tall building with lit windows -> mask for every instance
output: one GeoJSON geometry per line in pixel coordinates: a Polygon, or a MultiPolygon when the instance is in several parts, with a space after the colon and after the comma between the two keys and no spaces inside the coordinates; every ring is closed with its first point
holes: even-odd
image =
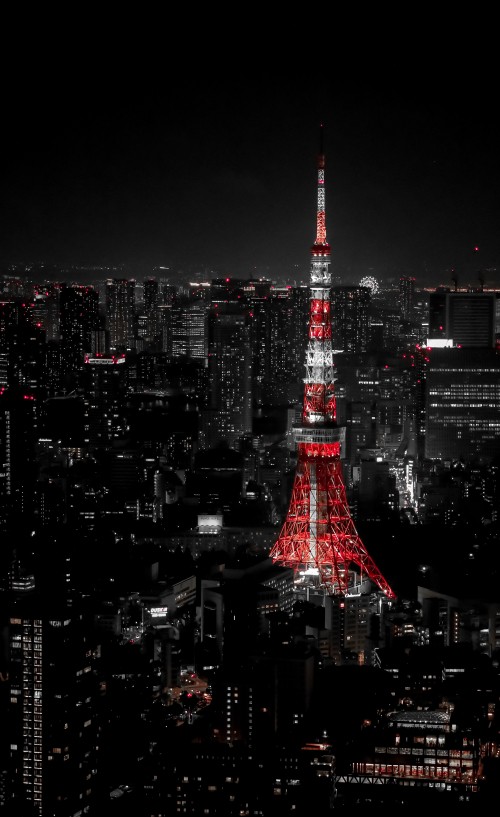
{"type": "Polygon", "coordinates": [[[266,370],[262,393],[263,402],[279,404],[296,403],[300,401],[303,384],[297,374],[300,370],[300,361],[304,358],[307,335],[305,328],[307,324],[309,303],[306,299],[309,294],[308,287],[297,287],[293,288],[274,289],[266,307],[268,324],[266,370]]]}
{"type": "Polygon", "coordinates": [[[429,295],[429,335],[431,339],[451,340],[454,346],[492,348],[495,344],[496,336],[499,330],[498,323],[499,292],[479,292],[451,291],[439,289],[429,295]]]}
{"type": "Polygon", "coordinates": [[[135,294],[136,281],[132,279],[108,279],[106,283],[106,328],[109,333],[110,351],[132,349],[134,345],[135,294]]]}
{"type": "Polygon", "coordinates": [[[208,352],[207,345],[208,336],[207,333],[207,309],[203,303],[193,303],[187,309],[186,315],[187,327],[186,336],[187,334],[187,353],[190,358],[201,359],[206,360],[208,352]]]}
{"type": "Polygon", "coordinates": [[[15,385],[38,392],[43,389],[45,384],[44,361],[45,334],[34,312],[33,302],[22,303],[9,301],[0,301],[0,386],[15,385]]]}
{"type": "Polygon", "coordinates": [[[209,359],[210,409],[204,413],[202,435],[206,447],[212,447],[222,441],[226,441],[231,448],[238,448],[240,439],[252,432],[252,362],[249,317],[245,309],[234,303],[217,303],[212,306],[209,316],[209,359]]]}
{"type": "Polygon", "coordinates": [[[168,343],[168,351],[172,358],[183,358],[206,359],[208,352],[207,346],[208,340],[208,312],[206,304],[201,300],[194,300],[190,303],[181,302],[170,309],[170,319],[167,331],[168,343]]]}
{"type": "Polygon", "coordinates": [[[411,320],[413,310],[415,289],[415,278],[410,276],[402,276],[399,280],[399,312],[401,320],[406,321],[411,320]]]}
{"type": "Polygon", "coordinates": [[[339,286],[333,288],[331,298],[334,319],[332,323],[334,348],[347,353],[362,353],[367,351],[369,339],[369,310],[371,291],[368,286],[339,286]]]}
{"type": "Polygon", "coordinates": [[[427,350],[425,434],[425,458],[444,460],[477,460],[485,462],[500,454],[500,355],[493,348],[433,348],[427,350]]]}
{"type": "Polygon", "coordinates": [[[34,593],[27,593],[13,602],[9,621],[10,641],[10,779],[8,787],[19,806],[19,814],[29,813],[37,816],[72,817],[89,812],[95,797],[98,764],[99,722],[97,707],[99,695],[98,679],[96,669],[100,651],[93,641],[89,621],[78,606],[41,597],[34,593]]]}
{"type": "Polygon", "coordinates": [[[115,356],[109,355],[86,356],[84,373],[87,387],[85,405],[85,444],[92,446],[104,446],[109,445],[123,434],[125,424],[124,413],[125,397],[127,389],[127,370],[125,354],[115,356]]]}
{"type": "Polygon", "coordinates": [[[35,451],[38,417],[37,400],[32,392],[18,388],[5,389],[0,387],[0,521],[4,522],[13,516],[27,518],[32,509],[35,478],[35,451]]]}
{"type": "Polygon", "coordinates": [[[92,333],[98,329],[99,321],[98,313],[99,299],[98,292],[91,287],[85,286],[70,286],[63,285],[60,291],[60,330],[61,350],[64,366],[73,370],[78,370],[83,366],[84,355],[90,352],[92,347],[92,333]]]}
{"type": "Polygon", "coordinates": [[[144,309],[147,325],[147,337],[152,339],[158,334],[158,311],[160,291],[159,290],[159,281],[155,278],[149,278],[144,281],[143,291],[144,309]]]}
{"type": "Polygon", "coordinates": [[[15,352],[16,338],[16,332],[19,321],[19,312],[17,304],[13,301],[0,301],[0,387],[8,386],[9,380],[10,370],[12,366],[12,357],[15,352]]]}

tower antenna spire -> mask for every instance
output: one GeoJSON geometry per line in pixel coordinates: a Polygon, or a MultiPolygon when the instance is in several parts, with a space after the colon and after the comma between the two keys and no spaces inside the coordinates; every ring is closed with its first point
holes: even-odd
{"type": "Polygon", "coordinates": [[[317,159],[317,205],[316,228],[316,235],[315,246],[321,246],[329,249],[326,237],[326,206],[325,183],[325,166],[324,141],[324,128],[321,123],[319,137],[319,151],[317,159]]]}
{"type": "Polygon", "coordinates": [[[301,422],[293,428],[298,451],[297,465],[288,512],[278,537],[270,552],[273,561],[291,567],[309,577],[315,575],[320,586],[330,595],[345,596],[353,583],[353,571],[357,570],[364,579],[368,578],[391,600],[395,594],[369,555],[357,532],[351,517],[344,484],[341,457],[342,429],[336,424],[335,369],[332,349],[330,247],[326,239],[325,182],[325,157],[323,151],[323,126],[320,130],[320,151],[318,157],[316,239],[311,248],[309,319],[301,422]]]}

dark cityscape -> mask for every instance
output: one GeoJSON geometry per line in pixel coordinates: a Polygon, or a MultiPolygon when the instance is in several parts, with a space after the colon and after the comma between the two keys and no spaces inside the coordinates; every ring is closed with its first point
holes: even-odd
{"type": "Polygon", "coordinates": [[[237,78],[215,85],[212,73],[164,90],[167,103],[160,109],[156,84],[127,108],[132,89],[108,96],[78,75],[62,110],[59,93],[40,93],[48,68],[26,86],[25,105],[12,93],[1,199],[0,262],[0,817],[205,817],[302,817],[427,807],[483,813],[500,798],[500,271],[498,147],[479,93],[473,118],[450,89],[446,100],[410,88],[403,99],[366,84],[337,93],[335,83],[311,87],[308,76],[282,84],[276,75],[250,86],[237,78]]]}

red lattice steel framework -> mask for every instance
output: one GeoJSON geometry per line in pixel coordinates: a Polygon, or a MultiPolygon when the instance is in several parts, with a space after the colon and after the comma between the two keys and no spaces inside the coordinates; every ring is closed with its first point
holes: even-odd
{"type": "Polygon", "coordinates": [[[354,570],[360,572],[362,578],[368,578],[389,598],[395,598],[395,594],[368,553],[354,525],[347,500],[340,457],[341,445],[341,429],[337,426],[330,298],[331,276],[329,271],[330,247],[326,239],[326,222],[324,176],[325,162],[322,146],[322,130],[318,160],[318,183],[316,240],[311,249],[310,305],[305,369],[303,406],[300,426],[293,428],[298,450],[297,466],[287,515],[278,537],[270,552],[273,561],[300,571],[311,571],[319,576],[319,582],[330,594],[347,595],[354,570]]]}

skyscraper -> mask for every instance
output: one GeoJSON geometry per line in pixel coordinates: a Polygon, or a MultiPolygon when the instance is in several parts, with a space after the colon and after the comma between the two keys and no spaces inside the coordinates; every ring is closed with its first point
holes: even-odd
{"type": "Polygon", "coordinates": [[[333,325],[333,341],[335,349],[348,353],[362,353],[367,351],[369,336],[369,320],[370,288],[363,286],[339,286],[332,289],[333,325]]]}
{"type": "Polygon", "coordinates": [[[9,621],[10,639],[10,658],[9,669],[11,694],[10,719],[10,744],[12,781],[21,813],[59,815],[63,817],[87,813],[96,796],[96,784],[99,725],[96,708],[100,696],[96,669],[100,651],[92,638],[91,620],[76,605],[47,597],[43,599],[35,593],[24,593],[13,604],[9,621]],[[33,811],[25,812],[25,806],[31,806],[33,811]]]}
{"type": "Polygon", "coordinates": [[[496,337],[498,330],[496,324],[499,299],[497,292],[470,292],[437,290],[429,295],[429,335],[431,339],[451,340],[454,346],[492,348],[495,344],[496,337]]]}
{"type": "Polygon", "coordinates": [[[169,333],[169,352],[173,358],[184,357],[203,359],[207,358],[208,323],[207,319],[208,309],[204,302],[200,300],[196,300],[191,303],[180,302],[170,309],[169,333]]]}
{"type": "Polygon", "coordinates": [[[35,474],[35,445],[37,430],[37,402],[33,394],[21,389],[13,387],[8,389],[0,388],[0,523],[5,521],[13,514],[27,518],[32,509],[35,474]]]}
{"type": "Polygon", "coordinates": [[[224,440],[230,447],[238,448],[240,439],[252,432],[252,407],[251,346],[249,317],[245,308],[237,301],[223,301],[219,298],[224,293],[217,287],[217,302],[213,303],[209,315],[209,358],[210,408],[208,412],[204,412],[203,433],[205,444],[210,447],[224,440]]]}
{"type": "Polygon", "coordinates": [[[16,329],[18,322],[18,309],[15,301],[0,301],[0,387],[6,387],[12,379],[11,371],[12,365],[12,358],[16,340],[16,329]]]}
{"type": "Polygon", "coordinates": [[[86,443],[91,446],[108,446],[123,434],[125,422],[124,417],[124,409],[127,381],[127,372],[125,356],[123,354],[118,356],[101,356],[91,357],[87,355],[85,359],[85,370],[87,390],[85,405],[85,423],[86,443]]]}
{"type": "Polygon", "coordinates": [[[410,276],[402,276],[399,280],[399,311],[401,320],[406,321],[410,321],[412,316],[415,287],[415,278],[410,276]]]}
{"type": "Polygon", "coordinates": [[[63,361],[66,367],[72,370],[78,370],[83,366],[84,355],[89,353],[92,347],[91,334],[98,329],[98,292],[92,288],[85,286],[69,286],[64,285],[60,292],[60,336],[63,361]]]}
{"type": "Polygon", "coordinates": [[[473,460],[489,461],[500,454],[500,355],[492,348],[437,348],[427,350],[425,431],[425,455],[426,459],[473,460]]]}
{"type": "Polygon", "coordinates": [[[109,333],[110,351],[123,351],[133,348],[134,340],[135,296],[135,279],[109,279],[106,283],[106,327],[109,333]]]}
{"type": "Polygon", "coordinates": [[[147,338],[152,339],[158,334],[158,317],[159,295],[159,284],[157,278],[149,278],[144,281],[143,293],[144,305],[144,312],[147,322],[147,338]]]}

